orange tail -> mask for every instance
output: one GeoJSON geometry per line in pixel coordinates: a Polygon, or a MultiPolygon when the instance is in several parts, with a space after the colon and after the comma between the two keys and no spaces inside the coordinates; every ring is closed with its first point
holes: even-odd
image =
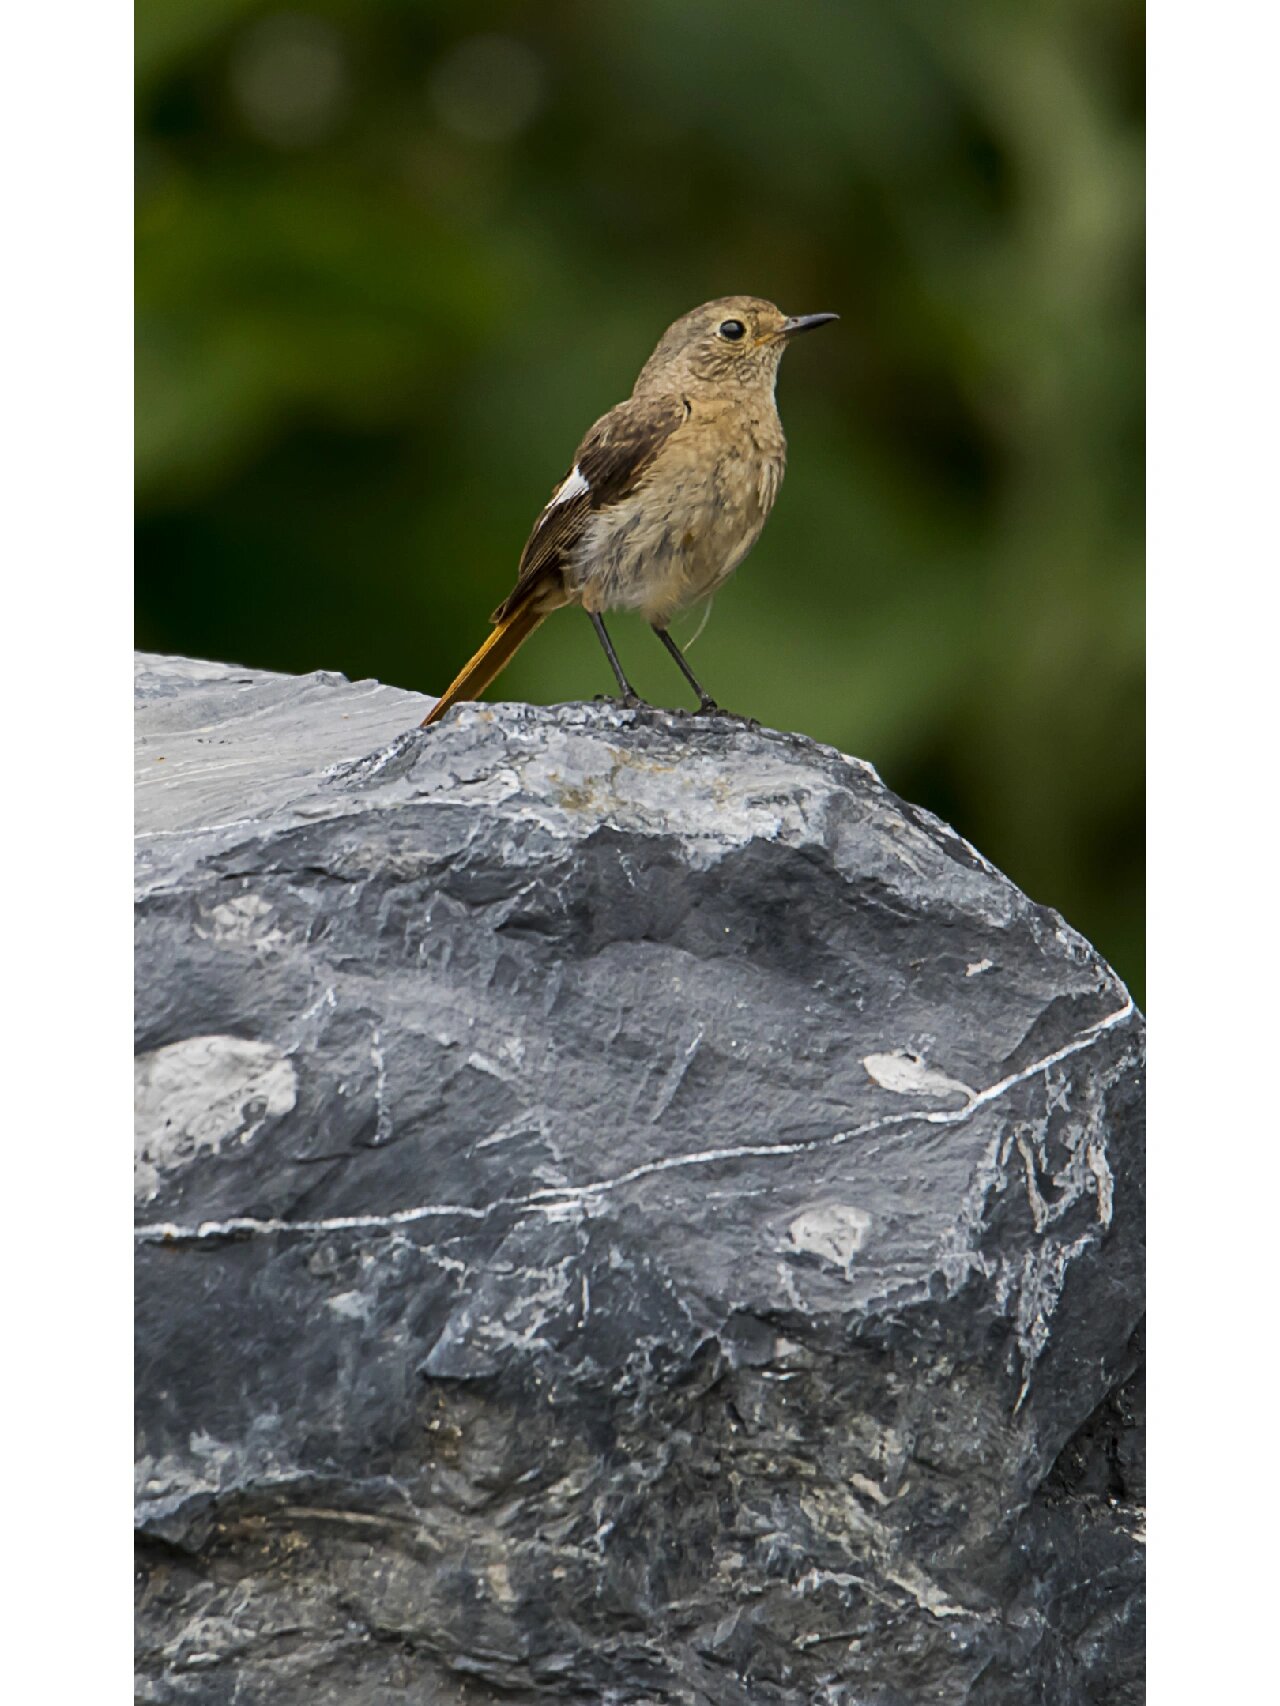
{"type": "Polygon", "coordinates": [[[458,701],[477,698],[488,687],[510,660],[521,645],[543,620],[546,612],[535,611],[527,602],[499,621],[486,641],[468,662],[419,726],[425,727],[437,721],[458,701]]]}

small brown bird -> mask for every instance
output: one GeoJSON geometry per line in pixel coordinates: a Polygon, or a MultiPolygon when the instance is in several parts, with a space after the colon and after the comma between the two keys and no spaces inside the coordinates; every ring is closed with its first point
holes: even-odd
{"type": "Polygon", "coordinates": [[[686,313],[669,328],[642,369],[630,397],[600,418],[583,439],[570,468],[538,518],[521,556],[516,586],[492,616],[495,629],[424,719],[423,727],[436,721],[457,701],[479,696],[551,610],[580,603],[595,627],[626,704],[640,703],[619,662],[601,616],[605,610],[632,609],[642,613],[697,694],[703,711],[717,709],[667,630],[673,615],[713,594],[755,545],[776,497],[785,468],[785,440],[775,401],[776,371],[789,338],[839,317],[828,313],[788,317],[765,299],[730,295],[686,313]]]}

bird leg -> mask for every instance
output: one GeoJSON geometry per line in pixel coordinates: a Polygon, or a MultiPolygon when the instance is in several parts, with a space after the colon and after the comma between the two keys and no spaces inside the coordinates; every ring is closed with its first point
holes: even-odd
{"type": "Polygon", "coordinates": [[[694,675],[684,656],[665,628],[654,625],[652,629],[668,651],[699,698],[700,708],[704,713],[719,710],[716,702],[703,688],[694,675]]]}
{"type": "Polygon", "coordinates": [[[600,614],[588,610],[589,616],[604,649],[620,689],[624,706],[633,706],[645,703],[632,687],[624,673],[600,614]]]}

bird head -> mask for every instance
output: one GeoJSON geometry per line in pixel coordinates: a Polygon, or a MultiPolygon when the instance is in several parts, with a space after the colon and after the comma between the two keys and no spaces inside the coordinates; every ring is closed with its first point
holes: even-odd
{"type": "Polygon", "coordinates": [[[666,331],[639,375],[633,394],[637,396],[675,389],[725,391],[762,386],[772,389],[780,358],[791,337],[839,318],[831,313],[787,317],[770,301],[749,296],[727,296],[704,304],[676,320],[666,331]]]}

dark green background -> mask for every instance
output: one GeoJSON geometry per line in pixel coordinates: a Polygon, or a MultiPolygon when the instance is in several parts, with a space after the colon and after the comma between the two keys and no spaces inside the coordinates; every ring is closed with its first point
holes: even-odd
{"type": "MultiPolygon", "coordinates": [[[[438,692],[487,631],[487,614],[508,588],[528,526],[591,420],[623,396],[666,323],[702,299],[742,290],[843,319],[790,351],[779,384],[791,469],[764,539],[720,598],[690,660],[722,703],[870,758],[893,789],[943,814],[1026,889],[1089,934],[1140,994],[1142,977],[1142,13],[1132,0],[573,0],[557,4],[334,0],[284,10],[242,0],[140,0],[139,15],[138,641],[143,646],[295,671],[323,667],[438,692]]],[[[495,692],[540,701],[587,697],[612,685],[588,623],[566,611],[537,633],[495,692]]],[[[676,670],[636,619],[617,617],[614,636],[641,693],[688,704],[676,670]]]]}

